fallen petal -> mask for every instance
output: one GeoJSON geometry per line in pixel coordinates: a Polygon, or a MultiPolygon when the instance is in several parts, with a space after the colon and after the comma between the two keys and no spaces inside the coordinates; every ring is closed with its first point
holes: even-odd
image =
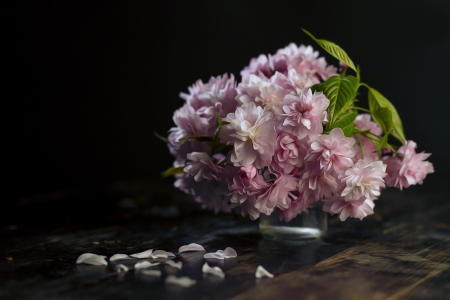
{"type": "Polygon", "coordinates": [[[188,277],[181,277],[177,278],[177,277],[173,275],[169,275],[165,280],[166,284],[175,284],[184,287],[189,287],[196,284],[196,280],[193,280],[188,277]]]}
{"type": "Polygon", "coordinates": [[[164,262],[168,265],[175,268],[180,269],[182,268],[182,262],[175,263],[173,260],[167,260],[169,261],[164,262]]]}
{"type": "Polygon", "coordinates": [[[112,261],[116,261],[123,260],[134,259],[125,254],[116,254],[112,256],[109,260],[112,261]]]}
{"type": "Polygon", "coordinates": [[[79,256],[76,262],[78,264],[100,265],[106,265],[108,264],[106,260],[105,261],[106,256],[103,256],[90,253],[86,253],[79,256]]]}
{"type": "Polygon", "coordinates": [[[151,263],[147,261],[141,261],[143,262],[139,262],[134,265],[134,268],[137,269],[142,269],[151,267],[161,264],[159,263],[151,263]]]}
{"type": "Polygon", "coordinates": [[[136,258],[151,258],[152,256],[151,257],[153,250],[154,249],[150,249],[148,250],[143,252],[130,255],[131,257],[136,258]]]}
{"type": "Polygon", "coordinates": [[[203,256],[206,259],[218,259],[223,260],[225,258],[223,254],[223,253],[214,252],[212,253],[208,253],[203,256]]]}
{"type": "Polygon", "coordinates": [[[233,248],[229,247],[227,247],[224,251],[220,250],[216,251],[219,253],[222,253],[224,256],[224,258],[233,258],[237,257],[237,253],[236,252],[233,248]]]}
{"type": "Polygon", "coordinates": [[[154,251],[151,256],[153,258],[162,258],[175,257],[175,255],[173,253],[164,251],[165,250],[156,250],[158,251],[154,251]]]}
{"type": "Polygon", "coordinates": [[[182,245],[179,249],[179,253],[183,252],[194,251],[205,251],[204,247],[200,245],[195,243],[191,243],[191,244],[183,246],[182,245]]]}
{"type": "Polygon", "coordinates": [[[160,270],[148,270],[146,269],[139,272],[139,274],[141,274],[149,276],[158,276],[158,278],[162,274],[160,270]]]}
{"type": "Polygon", "coordinates": [[[257,268],[256,272],[255,274],[256,278],[260,278],[264,277],[273,278],[274,276],[274,275],[270,273],[264,268],[260,265],[257,268]]]}
{"type": "Polygon", "coordinates": [[[117,266],[116,264],[115,270],[116,272],[121,273],[127,272],[129,269],[128,267],[122,264],[118,264],[117,266]]]}
{"type": "Polygon", "coordinates": [[[221,278],[224,278],[225,276],[224,272],[218,267],[217,266],[213,267],[210,267],[205,261],[205,263],[202,268],[202,272],[210,274],[215,275],[221,278]]]}

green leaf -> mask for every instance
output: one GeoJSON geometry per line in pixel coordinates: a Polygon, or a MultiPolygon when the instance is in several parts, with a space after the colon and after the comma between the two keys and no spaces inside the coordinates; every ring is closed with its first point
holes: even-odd
{"type": "Polygon", "coordinates": [[[391,134],[404,144],[406,140],[404,133],[403,126],[401,120],[393,104],[380,93],[376,90],[369,87],[369,91],[368,95],[369,105],[370,110],[374,119],[380,126],[384,132],[388,132],[388,130],[392,127],[393,129],[391,134]]]}
{"type": "Polygon", "coordinates": [[[326,40],[320,39],[315,38],[311,33],[304,29],[301,29],[321,46],[321,47],[331,55],[336,58],[340,61],[344,62],[347,65],[357,73],[359,73],[353,62],[347,54],[341,47],[337,45],[332,42],[326,40]]]}
{"type": "Polygon", "coordinates": [[[353,124],[353,121],[356,119],[357,115],[357,111],[353,111],[343,116],[338,120],[334,123],[333,128],[343,128],[351,124],[353,124]]]}
{"type": "Polygon", "coordinates": [[[379,151],[385,147],[388,143],[388,139],[389,135],[391,132],[393,128],[391,128],[383,137],[379,142],[378,146],[377,147],[374,151],[374,153],[379,151]]]}
{"type": "Polygon", "coordinates": [[[354,131],[354,127],[355,127],[353,123],[352,123],[348,125],[347,126],[342,128],[343,132],[346,137],[349,137],[353,135],[354,131]]]}
{"type": "Polygon", "coordinates": [[[183,166],[181,167],[173,167],[169,168],[162,173],[161,176],[164,178],[171,176],[171,175],[182,174],[185,172],[183,171],[185,167],[183,166]]]}
{"type": "Polygon", "coordinates": [[[155,136],[156,137],[162,141],[166,143],[170,143],[169,142],[167,138],[160,135],[155,131],[153,131],[153,132],[155,136]]]}
{"type": "Polygon", "coordinates": [[[182,138],[181,138],[177,141],[182,142],[183,142],[187,140],[192,139],[200,141],[204,141],[207,142],[212,140],[211,137],[199,136],[187,136],[182,138]]]}
{"type": "Polygon", "coordinates": [[[339,77],[341,76],[331,76],[328,80],[320,84],[319,88],[331,102],[328,108],[329,118],[330,124],[326,126],[331,129],[336,120],[347,108],[353,101],[356,95],[359,83],[359,79],[353,76],[339,77]]]}

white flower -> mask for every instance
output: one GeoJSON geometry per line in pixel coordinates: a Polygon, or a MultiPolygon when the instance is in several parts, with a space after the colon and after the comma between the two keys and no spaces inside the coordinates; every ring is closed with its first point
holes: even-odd
{"type": "Polygon", "coordinates": [[[195,243],[190,243],[192,244],[181,246],[179,249],[179,253],[183,252],[194,251],[205,251],[204,247],[200,245],[195,243]]]}
{"type": "Polygon", "coordinates": [[[134,259],[125,254],[116,254],[112,256],[109,260],[112,261],[116,261],[123,260],[134,259]]]}
{"type": "Polygon", "coordinates": [[[108,264],[106,260],[105,261],[106,256],[103,256],[95,254],[90,253],[86,253],[79,256],[76,262],[78,264],[100,265],[106,265],[108,264]]]}
{"type": "Polygon", "coordinates": [[[143,252],[130,255],[131,257],[136,258],[149,258],[153,257],[151,255],[153,251],[153,249],[149,249],[149,250],[143,252]]]}
{"type": "Polygon", "coordinates": [[[204,258],[209,259],[218,259],[222,260],[226,258],[233,258],[237,257],[237,253],[236,252],[233,248],[228,247],[224,250],[219,250],[213,253],[208,253],[204,255],[204,258]]]}

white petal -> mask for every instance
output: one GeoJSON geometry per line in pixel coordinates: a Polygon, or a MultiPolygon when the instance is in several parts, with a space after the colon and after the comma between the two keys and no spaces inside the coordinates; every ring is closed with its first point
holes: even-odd
{"type": "Polygon", "coordinates": [[[203,256],[206,259],[219,259],[223,260],[224,258],[224,257],[223,253],[214,252],[212,253],[208,253],[203,256]]]}
{"type": "Polygon", "coordinates": [[[175,257],[175,255],[173,253],[164,251],[165,250],[156,250],[158,251],[154,251],[151,256],[153,258],[162,258],[175,257]]]}
{"type": "Polygon", "coordinates": [[[182,268],[182,262],[175,263],[173,260],[167,260],[169,261],[164,262],[168,265],[175,268],[180,269],[182,268]]]}
{"type": "Polygon", "coordinates": [[[132,258],[125,254],[116,254],[114,255],[108,260],[113,261],[125,260],[132,259],[132,258]]]}
{"type": "Polygon", "coordinates": [[[140,269],[147,268],[161,264],[159,263],[151,263],[147,261],[144,261],[136,263],[134,267],[136,269],[140,269]]]}
{"type": "Polygon", "coordinates": [[[86,253],[79,256],[76,262],[78,264],[100,265],[106,265],[108,264],[106,260],[105,261],[106,256],[103,256],[90,253],[86,253]]]}
{"type": "Polygon", "coordinates": [[[183,277],[177,278],[177,277],[173,275],[169,275],[165,280],[166,284],[175,284],[184,287],[189,287],[196,284],[196,281],[191,279],[188,277],[183,277]]]}
{"type": "Polygon", "coordinates": [[[179,253],[183,252],[192,251],[205,251],[204,247],[200,245],[195,243],[191,243],[191,244],[183,246],[182,245],[179,249],[179,253]]]}
{"type": "Polygon", "coordinates": [[[139,274],[141,274],[149,276],[159,276],[157,277],[161,276],[161,271],[159,270],[150,270],[150,269],[148,270],[146,269],[139,272],[139,274]]]}
{"type": "Polygon", "coordinates": [[[224,256],[224,258],[233,258],[237,257],[237,253],[236,252],[233,248],[227,247],[224,251],[220,250],[217,251],[217,253],[222,253],[224,256]]]}
{"type": "Polygon", "coordinates": [[[149,249],[149,250],[143,252],[130,255],[131,257],[136,258],[151,258],[151,255],[153,251],[153,249],[149,249]]]}
{"type": "Polygon", "coordinates": [[[273,278],[274,276],[274,275],[270,273],[260,265],[257,268],[256,272],[255,274],[256,278],[260,278],[264,277],[273,278]]]}
{"type": "Polygon", "coordinates": [[[122,264],[119,264],[115,266],[115,271],[119,273],[122,273],[123,271],[123,273],[128,271],[129,269],[128,267],[122,264]]]}
{"type": "Polygon", "coordinates": [[[221,278],[224,278],[225,276],[224,272],[218,267],[216,266],[212,268],[205,262],[205,263],[202,268],[202,272],[205,273],[212,274],[217,276],[221,278]]]}

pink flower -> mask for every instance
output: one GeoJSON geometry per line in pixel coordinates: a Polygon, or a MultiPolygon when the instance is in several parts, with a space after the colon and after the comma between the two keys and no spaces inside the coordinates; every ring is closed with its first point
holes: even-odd
{"type": "Polygon", "coordinates": [[[302,139],[307,135],[316,135],[323,132],[323,127],[322,123],[327,120],[327,111],[330,101],[321,93],[312,93],[311,89],[304,89],[300,95],[287,95],[284,99],[284,103],[282,107],[283,112],[282,117],[283,122],[282,124],[284,129],[293,133],[297,136],[298,139],[302,139]]]}
{"type": "Polygon", "coordinates": [[[289,208],[282,210],[278,209],[277,211],[279,216],[280,221],[283,220],[287,222],[291,221],[294,218],[299,214],[303,212],[307,212],[309,207],[313,204],[302,196],[304,195],[300,195],[297,199],[292,200],[290,205],[289,208]]]}
{"type": "Polygon", "coordinates": [[[211,77],[208,83],[204,83],[199,79],[195,84],[188,88],[190,94],[180,93],[180,97],[185,100],[187,104],[193,108],[197,112],[211,116],[214,118],[217,112],[219,112],[221,117],[225,117],[229,113],[234,112],[238,104],[235,98],[237,94],[236,83],[233,74],[229,76],[225,73],[223,76],[211,77]]]}
{"type": "Polygon", "coordinates": [[[206,143],[191,139],[183,142],[179,142],[179,138],[180,139],[188,135],[185,131],[178,127],[172,128],[168,138],[169,141],[168,146],[170,151],[173,156],[174,154],[177,164],[181,166],[184,165],[188,154],[194,152],[204,152],[210,155],[211,151],[211,147],[206,143]]]}
{"type": "Polygon", "coordinates": [[[257,173],[257,170],[254,165],[248,165],[250,166],[240,167],[239,170],[232,178],[229,182],[228,185],[231,197],[230,202],[232,203],[241,204],[245,202],[249,196],[258,195],[264,192],[268,189],[270,185],[266,183],[261,175],[257,173]]]}
{"type": "Polygon", "coordinates": [[[325,172],[324,168],[320,168],[319,162],[310,162],[305,164],[305,170],[302,171],[300,180],[299,181],[299,193],[303,194],[304,201],[308,201],[311,203],[323,199],[323,197],[330,197],[333,193],[337,191],[338,185],[337,177],[329,172],[325,172]]]}
{"type": "Polygon", "coordinates": [[[266,55],[261,54],[258,58],[252,58],[250,62],[250,65],[244,68],[240,73],[242,77],[242,82],[244,83],[248,82],[251,75],[256,74],[256,75],[260,73],[264,74],[265,76],[269,78],[272,76],[273,72],[270,68],[269,63],[269,61],[266,55]]]}
{"type": "Polygon", "coordinates": [[[417,146],[415,142],[411,141],[407,141],[403,146],[398,149],[397,154],[390,157],[383,157],[383,162],[387,164],[387,173],[386,182],[388,186],[396,187],[402,190],[404,186],[406,189],[411,185],[422,184],[427,174],[435,172],[433,166],[429,161],[424,161],[432,154],[424,153],[416,153],[415,149],[417,146]],[[402,157],[402,161],[398,156],[402,157]]]}
{"type": "MultiPolygon", "coordinates": [[[[369,157],[374,161],[379,159],[378,154],[375,152],[376,148],[372,141],[369,139],[360,134],[356,134],[356,135],[361,143],[363,148],[364,154],[364,156],[368,156],[369,157]]],[[[362,154],[361,149],[359,143],[356,143],[355,146],[356,151],[356,155],[355,159],[359,160],[360,159],[362,158],[362,154]]]]}
{"type": "Polygon", "coordinates": [[[354,146],[356,142],[354,138],[345,137],[341,128],[336,128],[331,130],[329,134],[320,135],[313,138],[311,145],[305,160],[311,162],[319,161],[320,169],[322,169],[326,172],[334,171],[335,174],[339,174],[350,167],[354,164],[353,159],[356,153],[356,150],[354,146]]]}
{"type": "Polygon", "coordinates": [[[250,195],[245,202],[241,204],[231,203],[231,208],[239,213],[243,216],[249,215],[250,219],[254,220],[258,219],[260,215],[260,211],[255,207],[256,196],[254,195],[250,195]]]}
{"type": "Polygon", "coordinates": [[[211,157],[205,152],[194,152],[187,155],[188,160],[187,165],[184,169],[184,173],[185,172],[192,175],[197,182],[203,179],[211,180],[213,179],[217,179],[219,173],[223,173],[225,170],[224,168],[217,165],[218,162],[224,159],[223,155],[217,154],[211,157]]]}
{"type": "Polygon", "coordinates": [[[214,210],[215,213],[221,212],[230,212],[231,209],[225,197],[221,196],[216,193],[216,190],[219,189],[222,184],[223,183],[215,179],[209,180],[195,181],[194,177],[188,174],[184,174],[180,175],[176,175],[177,180],[175,181],[174,186],[184,192],[193,196],[195,201],[201,204],[203,209],[209,209],[214,210]]]}
{"type": "Polygon", "coordinates": [[[378,136],[382,135],[382,130],[375,122],[371,121],[371,115],[369,114],[359,114],[354,121],[355,126],[359,129],[363,131],[369,130],[372,133],[378,136]]]}
{"type": "Polygon", "coordinates": [[[220,134],[220,139],[228,145],[235,145],[230,156],[230,161],[236,166],[247,166],[254,163],[257,168],[262,168],[270,164],[275,150],[276,133],[275,128],[275,124],[272,112],[255,105],[252,101],[248,104],[245,104],[237,108],[235,113],[228,114],[223,120],[230,123],[222,127],[220,134]]]}
{"type": "Polygon", "coordinates": [[[366,199],[373,200],[377,199],[380,194],[380,188],[385,186],[383,178],[388,174],[385,173],[386,169],[386,165],[379,160],[373,161],[370,157],[366,156],[363,160],[359,160],[355,165],[345,171],[345,177],[341,181],[346,183],[346,186],[341,195],[346,201],[357,200],[364,196],[366,199]]]}
{"type": "Polygon", "coordinates": [[[326,201],[323,207],[323,210],[333,215],[335,214],[339,214],[340,220],[345,221],[349,217],[358,218],[361,220],[365,217],[369,215],[373,214],[373,209],[375,205],[372,200],[367,199],[363,196],[359,199],[355,201],[347,201],[339,196],[335,196],[325,200],[326,201]]]}
{"type": "Polygon", "coordinates": [[[298,185],[298,179],[291,175],[281,175],[275,174],[277,177],[271,186],[262,194],[257,198],[255,206],[260,212],[265,214],[270,215],[275,208],[285,209],[289,208],[291,203],[291,199],[294,198],[293,192],[297,191],[298,185]]]}
{"type": "Polygon", "coordinates": [[[272,169],[285,174],[289,174],[295,168],[300,168],[303,164],[304,158],[306,155],[306,149],[305,142],[299,141],[296,136],[290,133],[286,132],[281,132],[276,141],[276,148],[275,153],[272,160],[271,169],[272,169]]]}
{"type": "Polygon", "coordinates": [[[176,110],[174,114],[173,119],[176,125],[183,130],[186,136],[211,136],[214,134],[215,128],[210,126],[209,118],[203,117],[196,113],[193,107],[185,103],[180,109],[176,110]]]}

